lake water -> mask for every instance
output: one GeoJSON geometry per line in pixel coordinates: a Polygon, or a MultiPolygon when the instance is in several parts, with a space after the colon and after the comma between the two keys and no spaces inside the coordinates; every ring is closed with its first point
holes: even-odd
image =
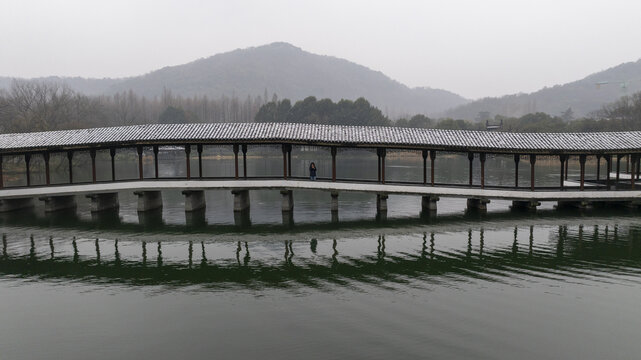
{"type": "MultiPolygon", "coordinates": [[[[250,225],[236,226],[230,192],[207,192],[207,210],[193,218],[185,218],[182,195],[177,191],[163,192],[164,210],[139,219],[133,194],[120,193],[121,213],[92,217],[87,199],[79,199],[78,211],[45,215],[40,204],[32,211],[0,215],[2,246],[0,254],[0,359],[218,358],[341,359],[439,358],[527,359],[564,358],[599,359],[637,359],[641,350],[638,333],[641,328],[641,226],[637,212],[622,209],[559,212],[545,202],[537,213],[512,213],[508,202],[492,201],[485,215],[464,213],[465,199],[440,199],[438,218],[420,218],[420,197],[390,196],[387,220],[376,220],[375,195],[342,193],[339,198],[339,222],[332,222],[329,193],[295,190],[294,218],[283,222],[278,191],[251,191],[250,225]]],[[[339,157],[338,176],[376,179],[376,155],[365,151],[339,157]]],[[[422,181],[421,159],[402,154],[388,155],[387,170],[389,179],[422,181]]],[[[437,181],[467,183],[467,158],[440,156],[437,161],[437,181]]],[[[282,171],[278,149],[265,147],[261,152],[272,157],[249,159],[249,175],[279,175],[282,171]]],[[[512,158],[488,158],[487,185],[513,184],[512,158]]],[[[206,159],[206,176],[231,176],[233,168],[228,149],[211,149],[206,159]]],[[[317,161],[320,176],[328,176],[329,153],[317,157],[294,152],[294,175],[303,176],[309,160],[317,161]]],[[[536,162],[537,184],[558,185],[558,160],[543,159],[536,162]]],[[[185,169],[179,154],[167,152],[161,156],[161,175],[180,176],[185,169]]],[[[135,177],[135,162],[129,161],[117,169],[121,177],[135,177]]],[[[521,160],[522,185],[528,186],[529,162],[521,160]]],[[[86,177],[86,164],[79,160],[73,174],[86,177]]],[[[66,174],[62,161],[54,176],[62,182],[66,174]]],[[[99,176],[110,177],[106,163],[100,161],[99,176]]],[[[16,184],[21,181],[19,174],[8,174],[16,184]]],[[[578,166],[571,164],[571,176],[576,176],[578,166]]],[[[39,181],[36,160],[34,178],[39,181]]]]}

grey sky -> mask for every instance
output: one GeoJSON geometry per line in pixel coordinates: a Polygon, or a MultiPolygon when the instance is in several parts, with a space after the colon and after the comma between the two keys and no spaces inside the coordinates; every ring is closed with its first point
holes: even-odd
{"type": "Polygon", "coordinates": [[[194,0],[166,1],[104,0],[54,1],[0,0],[0,76],[34,77],[51,75],[95,77],[116,77],[138,75],[169,65],[176,65],[222,52],[279,41],[289,42],[310,52],[344,58],[382,72],[409,86],[426,86],[446,89],[471,98],[537,90],[542,87],[567,82],[627,61],[635,61],[641,57],[641,0],[574,1],[567,0],[507,1],[492,0],[476,1],[285,1],[202,1],[194,0]]]}

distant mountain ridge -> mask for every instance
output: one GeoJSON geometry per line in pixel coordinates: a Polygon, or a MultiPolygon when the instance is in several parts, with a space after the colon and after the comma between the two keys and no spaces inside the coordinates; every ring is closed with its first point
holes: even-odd
{"type": "MultiPolygon", "coordinates": [[[[240,98],[263,96],[266,90],[270,98],[275,93],[280,99],[288,98],[294,101],[310,96],[335,100],[364,98],[392,117],[421,113],[431,115],[468,102],[465,98],[448,91],[429,88],[410,88],[388,77],[382,73],[340,58],[313,54],[287,43],[278,42],[267,45],[236,50],[201,59],[182,65],[166,67],[143,75],[122,79],[94,79],[62,78],[73,88],[90,95],[107,94],[131,90],[135,93],[148,97],[162,96],[163,89],[171,90],[172,94],[186,97],[205,96],[212,98],[235,95],[240,98]]],[[[9,82],[8,78],[0,79],[0,86],[9,82]]]]}
{"type": "Polygon", "coordinates": [[[641,59],[634,62],[628,62],[590,75],[580,80],[561,85],[546,87],[533,93],[508,95],[502,97],[484,98],[456,107],[445,112],[440,115],[457,119],[474,120],[480,112],[489,112],[491,116],[499,115],[519,117],[528,113],[543,112],[552,115],[559,115],[570,107],[576,118],[588,115],[592,112],[598,110],[604,105],[615,101],[624,95],[641,91],[641,59]]]}

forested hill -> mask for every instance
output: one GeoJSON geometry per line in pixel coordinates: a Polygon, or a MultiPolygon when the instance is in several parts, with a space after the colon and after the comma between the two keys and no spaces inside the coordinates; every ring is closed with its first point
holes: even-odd
{"type": "Polygon", "coordinates": [[[580,80],[565,84],[545,88],[533,93],[510,95],[497,98],[484,98],[455,108],[445,112],[442,115],[456,119],[475,120],[483,112],[489,112],[490,118],[499,115],[514,117],[519,117],[529,113],[543,112],[557,117],[571,108],[574,117],[581,117],[599,109],[605,104],[615,101],[624,95],[641,91],[641,60],[634,62],[628,62],[588,76],[580,80]]]}
{"type": "Polygon", "coordinates": [[[365,98],[391,116],[420,113],[433,114],[467,102],[465,98],[447,91],[427,88],[412,89],[392,79],[381,73],[343,59],[313,54],[286,43],[273,43],[273,44],[228,52],[182,65],[163,68],[145,75],[129,78],[110,87],[111,92],[132,90],[137,94],[149,97],[160,96],[164,88],[171,90],[173,94],[185,96],[206,95],[212,98],[235,95],[241,99],[247,96],[263,96],[266,89],[270,100],[275,92],[279,98],[288,98],[294,101],[303,99],[310,96],[335,100],[365,98]]]}

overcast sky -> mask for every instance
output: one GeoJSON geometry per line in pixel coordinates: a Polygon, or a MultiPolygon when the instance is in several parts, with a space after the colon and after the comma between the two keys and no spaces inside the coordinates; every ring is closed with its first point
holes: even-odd
{"type": "Polygon", "coordinates": [[[568,82],[616,65],[641,58],[641,1],[635,0],[542,0],[530,1],[508,0],[459,1],[451,0],[427,1],[298,1],[258,0],[209,1],[187,0],[174,1],[102,0],[56,1],[0,0],[0,76],[32,77],[45,76],[122,77],[142,74],[169,65],[176,65],[231,50],[281,41],[289,42],[309,52],[343,58],[382,72],[394,79],[410,86],[426,86],[446,89],[470,98],[533,91],[543,87],[568,82]]]}

